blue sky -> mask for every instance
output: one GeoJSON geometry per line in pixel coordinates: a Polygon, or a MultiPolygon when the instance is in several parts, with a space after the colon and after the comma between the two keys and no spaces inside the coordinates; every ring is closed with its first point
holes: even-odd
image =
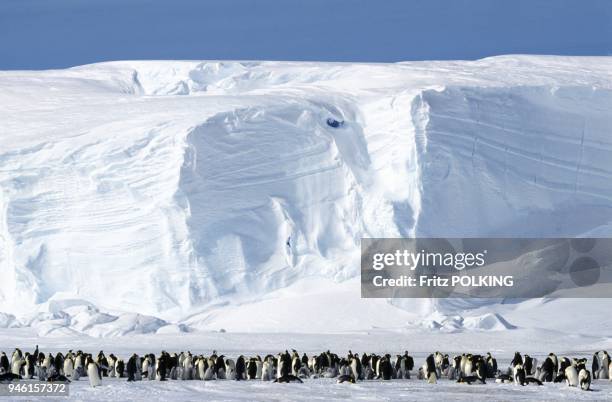
{"type": "Polygon", "coordinates": [[[612,0],[180,0],[166,1],[138,0],[0,0],[0,69],[39,69],[64,67],[102,61],[128,59],[253,59],[387,62],[391,61],[437,59],[475,59],[494,55],[512,53],[576,55],[612,55],[612,0]]]}

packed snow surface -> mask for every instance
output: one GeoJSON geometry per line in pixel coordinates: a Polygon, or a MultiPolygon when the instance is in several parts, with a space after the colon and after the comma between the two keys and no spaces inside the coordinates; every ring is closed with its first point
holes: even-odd
{"type": "Polygon", "coordinates": [[[53,71],[0,71],[0,326],[9,334],[27,326],[39,335],[87,335],[102,337],[132,334],[175,334],[192,331],[285,332],[320,333],[406,327],[439,332],[510,332],[532,327],[561,334],[583,332],[609,339],[612,322],[609,300],[553,300],[468,302],[419,300],[366,300],[359,297],[359,254],[361,237],[442,236],[607,236],[612,234],[612,58],[507,56],[472,61],[377,64],[339,64],[286,62],[170,61],[111,62],[53,71]]]}

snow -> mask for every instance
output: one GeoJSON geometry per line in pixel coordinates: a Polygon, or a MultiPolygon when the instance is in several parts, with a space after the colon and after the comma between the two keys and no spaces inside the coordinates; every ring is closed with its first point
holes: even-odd
{"type": "MultiPolygon", "coordinates": [[[[428,328],[437,332],[513,331],[518,327],[572,332],[563,318],[541,323],[544,315],[584,311],[581,301],[520,302],[437,300],[367,300],[359,298],[359,246],[361,237],[436,236],[545,236],[610,235],[612,166],[607,155],[612,147],[608,129],[612,122],[612,59],[605,57],[502,56],[470,62],[457,61],[381,64],[203,61],[130,61],[95,64],[63,70],[0,72],[0,119],[3,129],[0,141],[0,298],[3,327],[33,327],[42,336],[86,335],[95,337],[209,331],[325,333],[386,328],[428,328]],[[329,117],[344,123],[335,129],[326,123],[329,117]]],[[[587,303],[589,314],[571,315],[575,328],[589,328],[589,333],[606,335],[606,320],[592,318],[610,308],[609,299],[587,303]]]]}
{"type": "Polygon", "coordinates": [[[70,384],[71,400],[85,400],[89,401],[108,400],[157,400],[178,399],[182,401],[220,400],[243,401],[338,401],[347,400],[370,401],[427,400],[462,401],[468,399],[472,401],[502,401],[513,400],[526,401],[549,400],[600,401],[612,398],[612,382],[605,380],[594,381],[593,392],[585,392],[575,388],[569,388],[564,384],[554,384],[548,383],[541,387],[533,386],[518,387],[511,384],[498,384],[491,382],[475,385],[458,384],[453,381],[441,380],[435,385],[428,384],[424,381],[414,380],[369,381],[356,384],[336,384],[335,379],[319,379],[307,380],[302,384],[277,384],[259,381],[188,381],[170,381],[162,383],[157,381],[145,381],[132,384],[114,379],[103,381],[103,387],[91,388],[86,380],[70,384]]]}
{"type": "MultiPolygon", "coordinates": [[[[0,351],[29,350],[37,343],[45,353],[77,349],[123,356],[168,350],[210,354],[213,349],[230,356],[276,353],[290,347],[309,354],[330,350],[340,354],[352,351],[396,354],[408,349],[419,364],[433,351],[491,353],[506,365],[517,349],[540,359],[550,352],[569,357],[591,357],[594,351],[612,348],[610,299],[463,300],[361,299],[359,281],[359,246],[361,237],[438,236],[609,236],[612,232],[611,187],[612,57],[502,56],[475,61],[413,62],[390,64],[206,61],[128,61],[87,65],[64,70],[0,71],[0,351]],[[335,128],[326,124],[329,117],[343,123],[335,128]]],[[[101,388],[91,389],[85,379],[72,385],[72,400],[143,400],[176,398],[182,400],[395,400],[399,398],[459,400],[599,400],[612,398],[612,382],[594,381],[593,392],[583,392],[558,384],[524,387],[492,383],[468,386],[443,380],[433,387],[419,380],[336,384],[333,380],[309,379],[303,384],[219,381],[122,382],[105,379],[101,388]]]]}
{"type": "MultiPolygon", "coordinates": [[[[484,353],[491,350],[502,369],[508,366],[515,350],[521,350],[541,362],[549,350],[556,350],[562,356],[590,358],[593,350],[609,349],[612,345],[610,338],[583,335],[577,336],[531,329],[517,329],[512,331],[454,332],[439,332],[434,335],[427,329],[411,330],[399,329],[395,330],[377,329],[330,334],[206,332],[132,335],[119,338],[96,338],[79,335],[41,338],[31,327],[14,330],[11,337],[0,336],[0,350],[10,351],[17,346],[28,352],[35,343],[46,353],[78,348],[95,354],[100,350],[126,359],[133,353],[158,353],[162,348],[170,352],[189,350],[193,353],[209,355],[214,349],[232,359],[241,354],[247,356],[274,354],[286,348],[294,348],[309,355],[328,350],[344,355],[350,350],[357,353],[374,351],[387,352],[393,355],[402,353],[407,349],[419,367],[429,353],[439,350],[454,354],[463,352],[484,353]]],[[[593,380],[591,393],[571,388],[563,384],[546,383],[541,387],[531,386],[521,387],[510,384],[497,384],[490,380],[484,385],[468,385],[442,379],[435,385],[428,384],[423,380],[417,380],[413,372],[412,379],[384,381],[377,380],[363,381],[353,384],[336,384],[335,379],[305,379],[303,384],[276,384],[258,380],[237,382],[232,380],[200,381],[146,381],[129,383],[123,379],[104,378],[101,387],[91,388],[86,377],[71,383],[69,400],[161,400],[178,398],[182,400],[241,400],[258,401],[281,400],[299,401],[314,400],[396,400],[400,397],[411,400],[429,400],[433,399],[498,401],[513,400],[606,400],[612,398],[612,382],[608,380],[593,380]]]]}

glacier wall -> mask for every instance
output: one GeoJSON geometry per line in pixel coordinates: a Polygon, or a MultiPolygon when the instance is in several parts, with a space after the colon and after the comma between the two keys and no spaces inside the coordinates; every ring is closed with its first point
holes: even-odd
{"type": "MultiPolygon", "coordinates": [[[[360,237],[435,236],[535,236],[610,235],[612,151],[612,62],[606,58],[505,57],[470,62],[441,62],[376,65],[261,62],[118,62],[48,72],[0,72],[0,122],[0,311],[20,315],[42,312],[42,319],[94,334],[119,333],[107,323],[123,319],[129,328],[156,328],[164,323],[127,313],[147,314],[175,322],[229,306],[254,304],[288,288],[292,305],[306,303],[324,308],[342,284],[358,275],[360,237]],[[300,298],[299,282],[312,279],[321,287],[319,296],[300,298]],[[325,124],[328,117],[345,123],[336,129],[325,124]]],[[[427,314],[435,310],[474,307],[401,300],[393,302],[399,321],[406,311],[427,314]]],[[[348,307],[359,302],[346,297],[340,301],[348,307]]],[[[365,327],[375,314],[363,318],[365,327]]]]}
{"type": "Polygon", "coordinates": [[[421,235],[470,236],[488,236],[561,237],[595,233],[612,220],[612,188],[609,183],[612,176],[612,112],[612,92],[608,89],[589,87],[524,86],[504,88],[475,88],[450,86],[441,91],[426,90],[414,100],[413,111],[416,121],[421,168],[422,198],[417,232],[421,235]]]}

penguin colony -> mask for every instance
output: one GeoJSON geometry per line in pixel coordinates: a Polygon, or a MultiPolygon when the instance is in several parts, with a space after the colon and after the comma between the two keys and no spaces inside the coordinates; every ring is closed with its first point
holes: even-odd
{"type": "MultiPolygon", "coordinates": [[[[4,352],[0,352],[0,382],[18,381],[24,379],[36,379],[49,382],[72,382],[86,376],[92,387],[100,386],[104,377],[125,378],[128,382],[147,380],[257,380],[281,383],[299,383],[308,378],[334,378],[339,383],[372,380],[410,379],[414,368],[414,359],[407,353],[394,356],[349,352],[345,358],[329,351],[310,356],[287,351],[274,355],[247,357],[241,355],[234,360],[214,351],[210,356],[194,355],[190,352],[151,354],[140,356],[134,354],[125,360],[111,353],[107,357],[102,350],[95,356],[82,351],[52,354],[40,352],[37,345],[33,353],[15,349],[10,357],[4,352]]],[[[500,369],[495,358],[489,352],[485,355],[467,354],[452,356],[436,352],[428,356],[423,365],[415,370],[416,378],[434,384],[441,378],[467,384],[485,384],[490,379],[498,383],[512,383],[522,386],[531,384],[541,386],[544,382],[565,383],[569,386],[590,390],[592,379],[612,381],[612,364],[607,351],[598,351],[593,356],[590,371],[587,366],[587,359],[560,357],[551,352],[539,366],[537,359],[517,352],[507,368],[500,369]]]]}

